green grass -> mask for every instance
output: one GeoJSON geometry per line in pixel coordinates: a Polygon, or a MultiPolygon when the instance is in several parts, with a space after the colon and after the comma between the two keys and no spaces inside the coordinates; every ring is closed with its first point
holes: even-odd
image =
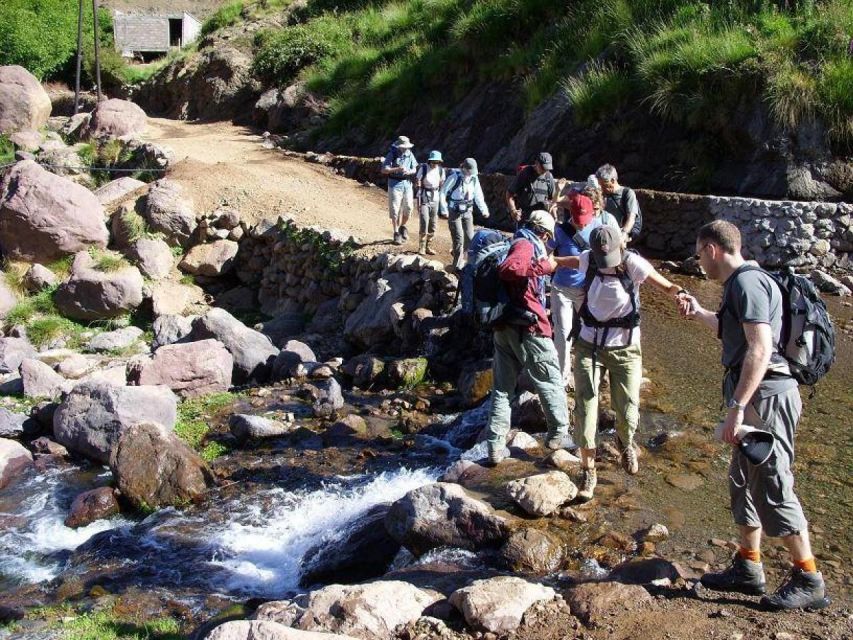
{"type": "Polygon", "coordinates": [[[24,286],[24,278],[28,270],[30,265],[26,263],[6,261],[3,262],[3,277],[7,286],[20,296],[26,294],[26,290],[24,286]]]}
{"type": "Polygon", "coordinates": [[[73,348],[80,345],[82,340],[81,335],[88,327],[60,315],[53,300],[57,286],[54,286],[22,299],[11,309],[4,322],[6,326],[21,325],[25,327],[28,338],[35,347],[41,348],[61,338],[67,338],[69,342],[68,346],[73,348]]]}
{"type": "Polygon", "coordinates": [[[120,217],[119,222],[127,242],[132,243],[138,240],[151,235],[147,224],[144,218],[137,212],[133,209],[124,209],[119,215],[120,217]]]}
{"type": "Polygon", "coordinates": [[[5,134],[0,134],[0,166],[14,162],[15,149],[13,144],[5,134]]]}
{"type": "Polygon", "coordinates": [[[241,0],[237,0],[221,7],[202,24],[201,31],[201,36],[204,37],[220,29],[237,23],[244,9],[244,4],[241,0]]]}
{"type": "Polygon", "coordinates": [[[239,398],[238,394],[227,392],[211,394],[198,398],[184,400],[178,407],[178,417],[175,427],[175,434],[195,450],[200,450],[204,458],[210,460],[227,451],[223,446],[215,442],[205,443],[205,439],[210,429],[210,419],[231,406],[239,398]]]}
{"type": "Polygon", "coordinates": [[[106,610],[86,613],[68,619],[68,615],[51,626],[61,631],[61,639],[66,640],[180,640],[186,637],[181,631],[179,623],[173,618],[159,618],[147,620],[124,619],[106,610]]]}
{"type": "Polygon", "coordinates": [[[630,101],[635,89],[630,79],[625,72],[607,65],[592,63],[582,76],[572,76],[564,83],[564,87],[573,107],[576,119],[583,124],[592,124],[630,101]]]}
{"type": "Polygon", "coordinates": [[[58,313],[53,298],[55,292],[57,287],[53,286],[21,300],[10,310],[6,317],[5,322],[9,326],[18,324],[27,325],[36,315],[53,315],[58,313]]]}
{"type": "Polygon", "coordinates": [[[56,260],[46,265],[44,265],[60,278],[66,278],[70,273],[75,256],[72,254],[56,260]]]}
{"type": "Polygon", "coordinates": [[[103,272],[108,273],[114,272],[130,266],[126,260],[121,254],[111,251],[92,248],[89,253],[93,261],[93,269],[103,272]]]}

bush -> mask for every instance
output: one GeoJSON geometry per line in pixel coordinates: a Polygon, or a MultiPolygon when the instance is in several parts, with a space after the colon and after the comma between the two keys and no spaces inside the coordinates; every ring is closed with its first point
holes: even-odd
{"type": "Polygon", "coordinates": [[[605,115],[612,112],[627,103],[633,95],[633,89],[630,79],[625,72],[608,65],[594,64],[590,65],[582,76],[573,76],[564,84],[564,88],[573,106],[575,116],[579,122],[586,124],[592,124],[605,115]]]}
{"type": "Polygon", "coordinates": [[[14,145],[5,134],[0,134],[0,165],[14,162],[15,150],[14,145]]]}
{"type": "Polygon", "coordinates": [[[830,133],[835,140],[842,143],[853,143],[853,61],[849,57],[828,62],[823,68],[818,82],[817,91],[820,107],[830,127],[830,133]]]}
{"type": "Polygon", "coordinates": [[[242,0],[237,0],[221,7],[203,23],[200,34],[203,38],[222,28],[235,24],[239,19],[244,9],[244,5],[242,0]]]}
{"type": "Polygon", "coordinates": [[[279,85],[284,85],[293,80],[302,69],[336,52],[343,47],[348,37],[339,26],[333,24],[333,21],[324,19],[314,21],[307,25],[299,25],[257,38],[256,42],[260,43],[260,47],[254,59],[253,71],[260,79],[279,85]]]}

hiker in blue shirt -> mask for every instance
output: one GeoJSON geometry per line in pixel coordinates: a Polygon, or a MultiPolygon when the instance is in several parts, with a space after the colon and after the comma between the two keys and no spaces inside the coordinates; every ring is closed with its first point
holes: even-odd
{"type": "Polygon", "coordinates": [[[464,265],[469,245],[474,233],[473,226],[473,210],[475,205],[485,219],[489,217],[489,211],[478,176],[478,169],[476,160],[472,158],[466,158],[458,169],[448,176],[442,188],[448,214],[448,219],[452,242],[452,268],[459,273],[464,265]]]}
{"type": "Polygon", "coordinates": [[[413,145],[407,136],[399,136],[393,144],[383,162],[381,172],[388,178],[389,216],[391,220],[393,231],[393,240],[395,244],[402,245],[408,240],[409,234],[406,226],[414,206],[413,183],[417,169],[418,163],[412,151],[413,145]]]}

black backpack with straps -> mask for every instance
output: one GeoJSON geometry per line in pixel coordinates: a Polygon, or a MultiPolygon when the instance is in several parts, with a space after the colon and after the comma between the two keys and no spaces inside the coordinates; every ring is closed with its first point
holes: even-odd
{"type": "Polygon", "coordinates": [[[633,332],[640,324],[640,313],[639,290],[627,272],[626,261],[628,256],[634,252],[630,250],[624,250],[622,263],[616,267],[616,273],[612,274],[604,273],[595,265],[592,256],[585,275],[584,288],[584,300],[579,311],[579,315],[585,326],[606,329],[602,338],[602,346],[606,341],[608,332],[610,328],[630,329],[629,344],[633,338],[633,332]],[[624,289],[630,295],[632,311],[624,316],[603,321],[599,320],[590,312],[588,305],[589,291],[596,277],[610,277],[617,278],[624,289]]]}
{"type": "MultiPolygon", "coordinates": [[[[835,331],[824,302],[811,281],[806,277],[789,270],[778,274],[769,272],[756,265],[747,264],[740,268],[734,277],[749,271],[759,271],[767,275],[778,287],[782,296],[782,329],[777,351],[787,361],[793,378],[800,384],[814,386],[828,371],[836,359],[835,331]]],[[[718,313],[718,339],[722,337],[723,317],[729,305],[731,287],[729,283],[724,292],[722,305],[718,313]]]]}
{"type": "MultiPolygon", "coordinates": [[[[622,213],[623,220],[628,218],[628,197],[630,189],[626,187],[622,187],[621,197],[618,200],[611,195],[607,195],[607,199],[613,202],[622,213]]],[[[635,220],[629,235],[633,238],[636,238],[641,232],[643,224],[642,212],[638,201],[635,220]]]]}

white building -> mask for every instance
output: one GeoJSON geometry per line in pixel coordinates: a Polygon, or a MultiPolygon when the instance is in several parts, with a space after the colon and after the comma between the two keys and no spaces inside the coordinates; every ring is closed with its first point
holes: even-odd
{"type": "Polygon", "coordinates": [[[123,57],[133,57],[138,55],[144,58],[152,58],[175,49],[179,49],[193,42],[200,35],[201,23],[189,13],[163,14],[124,13],[116,10],[113,17],[115,48],[123,57]]]}

